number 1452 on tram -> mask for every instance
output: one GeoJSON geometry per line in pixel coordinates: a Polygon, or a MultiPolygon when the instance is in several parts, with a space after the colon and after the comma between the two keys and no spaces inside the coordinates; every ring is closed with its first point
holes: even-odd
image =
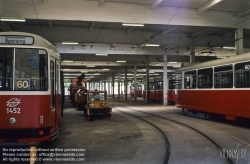
{"type": "Polygon", "coordinates": [[[18,32],[1,32],[0,35],[0,114],[0,145],[9,144],[29,144],[40,143],[44,141],[54,140],[57,136],[60,127],[62,104],[60,76],[60,56],[55,46],[43,38],[33,34],[18,32]]]}

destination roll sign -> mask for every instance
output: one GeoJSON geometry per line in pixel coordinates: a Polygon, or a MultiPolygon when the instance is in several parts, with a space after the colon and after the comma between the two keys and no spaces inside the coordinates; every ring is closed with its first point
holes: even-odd
{"type": "Polygon", "coordinates": [[[30,45],[34,44],[34,38],[29,36],[15,36],[11,35],[13,36],[0,36],[0,44],[7,44],[22,45],[30,45]]]}

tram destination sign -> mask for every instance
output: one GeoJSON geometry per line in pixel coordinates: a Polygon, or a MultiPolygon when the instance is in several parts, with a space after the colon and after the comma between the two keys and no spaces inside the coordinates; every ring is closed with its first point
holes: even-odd
{"type": "Polygon", "coordinates": [[[0,44],[6,44],[21,45],[30,45],[34,44],[34,38],[30,36],[19,36],[10,35],[6,36],[0,36],[0,44]]]}

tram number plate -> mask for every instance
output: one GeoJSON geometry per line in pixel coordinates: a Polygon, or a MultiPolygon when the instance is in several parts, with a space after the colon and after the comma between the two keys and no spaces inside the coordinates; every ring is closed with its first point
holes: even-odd
{"type": "Polygon", "coordinates": [[[25,89],[29,87],[29,82],[25,80],[18,80],[17,83],[17,88],[19,89],[23,89],[24,88],[25,89]]]}
{"type": "Polygon", "coordinates": [[[15,113],[20,114],[21,112],[20,113],[21,109],[19,108],[7,108],[6,110],[8,115],[8,113],[15,113]]]}

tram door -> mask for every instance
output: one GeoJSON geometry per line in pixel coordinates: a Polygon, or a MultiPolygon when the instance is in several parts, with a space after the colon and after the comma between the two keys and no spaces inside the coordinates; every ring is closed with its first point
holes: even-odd
{"type": "Polygon", "coordinates": [[[60,63],[56,58],[56,62],[55,77],[55,93],[56,97],[55,98],[55,103],[56,101],[55,106],[56,111],[55,114],[55,124],[56,130],[58,129],[60,125],[59,126],[60,121],[59,118],[60,120],[61,108],[61,100],[60,93],[61,95],[60,90],[60,63]]]}
{"type": "Polygon", "coordinates": [[[56,122],[57,118],[56,120],[56,115],[57,101],[58,101],[56,97],[57,97],[56,88],[57,90],[57,84],[56,79],[57,75],[56,70],[56,59],[54,57],[50,56],[50,93],[51,91],[50,96],[50,103],[51,101],[50,108],[50,124],[51,128],[50,129],[50,133],[54,133],[56,129],[56,124],[57,124],[56,122]]]}

